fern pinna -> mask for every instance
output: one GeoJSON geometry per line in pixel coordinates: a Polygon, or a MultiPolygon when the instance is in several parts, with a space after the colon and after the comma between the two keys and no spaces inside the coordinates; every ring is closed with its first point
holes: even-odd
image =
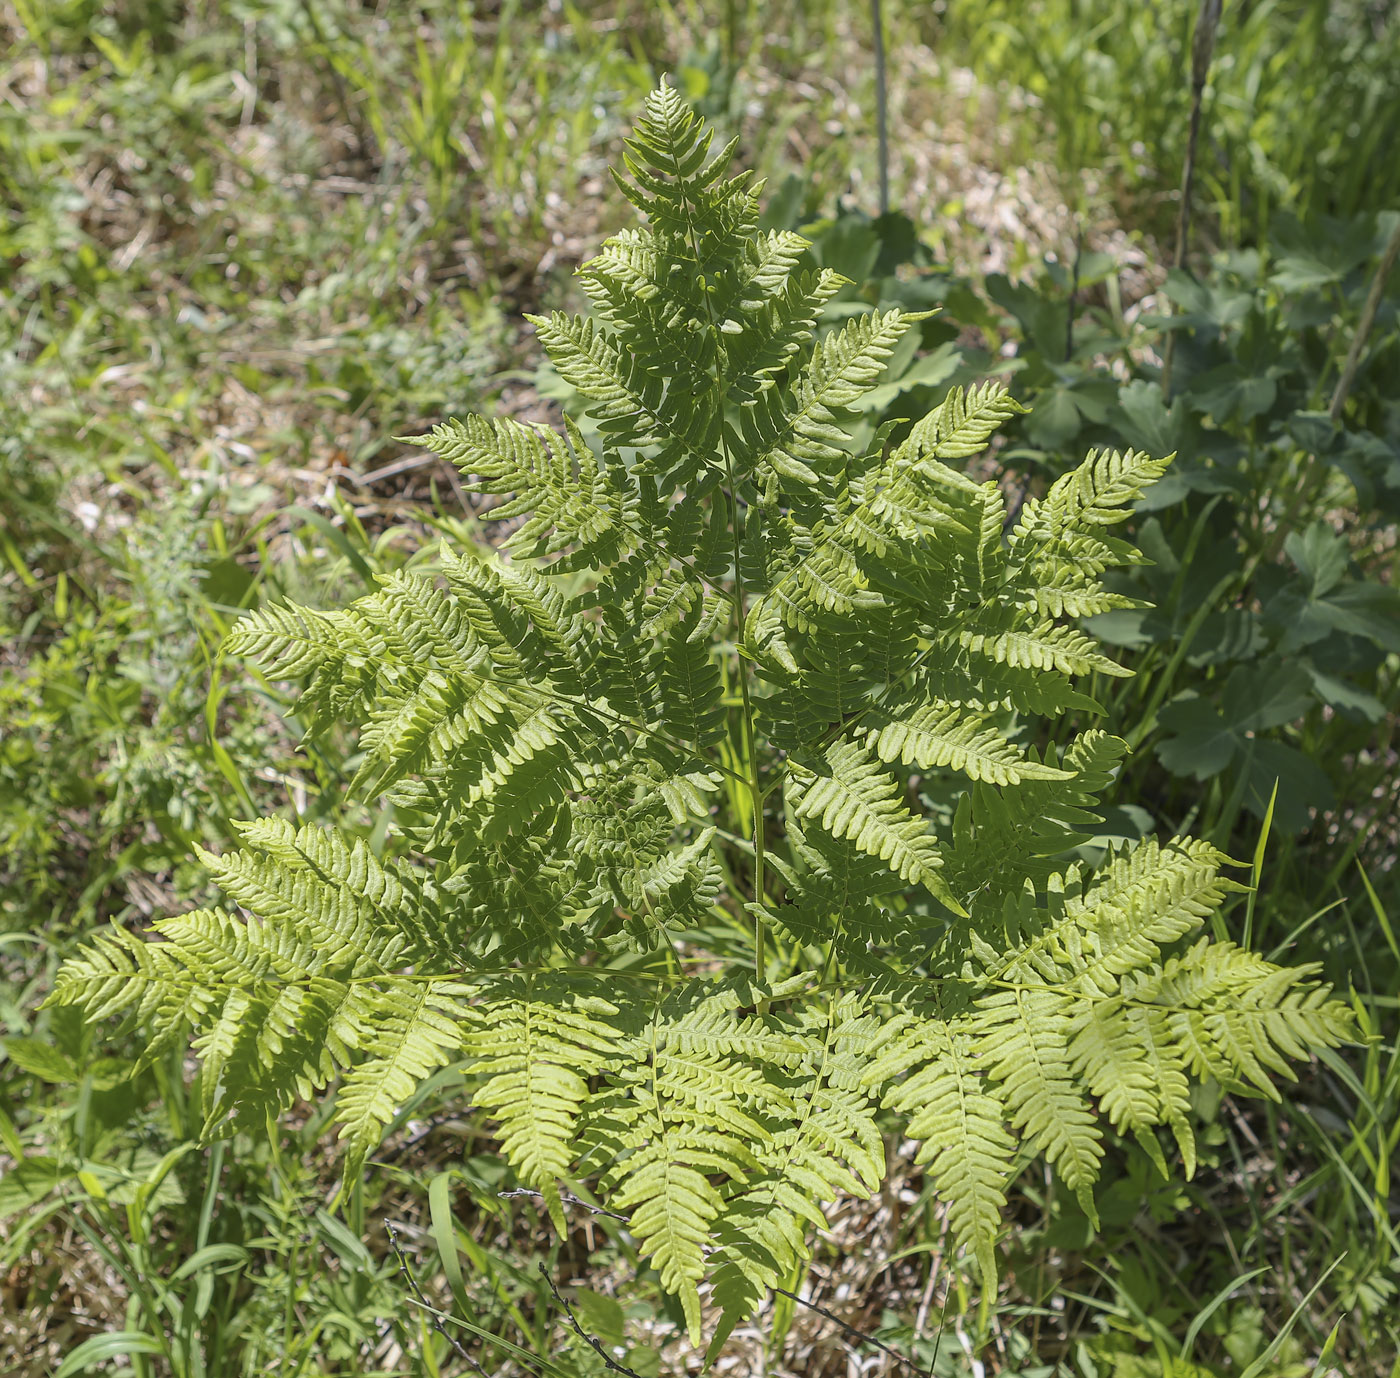
{"type": "Polygon", "coordinates": [[[395,1112],[437,1068],[459,1062],[512,1167],[563,1226],[563,1185],[619,1210],[698,1335],[707,1294],[724,1333],[805,1257],[826,1202],[882,1183],[885,1128],[912,1136],[954,1233],[990,1287],[1008,1181],[1039,1152],[1090,1213],[1106,1135],[1132,1135],[1164,1170],[1162,1126],[1192,1167],[1191,1079],[1270,1094],[1289,1062],[1348,1035],[1347,1009],[1308,976],[1199,933],[1230,890],[1222,854],[1199,840],[1140,841],[1089,869],[1074,859],[1126,747],[1093,729],[1037,750],[1037,723],[1093,716],[1084,677],[1123,675],[1077,620],[1127,603],[1100,576],[1139,557],[1109,530],[1167,463],[1138,453],[1095,453],[1009,522],[1001,490],[960,470],[1017,407],[998,384],[955,392],[904,436],[855,447],[843,422],[919,315],[875,310],[817,338],[821,310],[845,280],[810,267],[798,234],[758,231],[758,194],[672,89],[650,96],[618,180],[648,226],[619,232],[580,273],[593,314],[533,319],[554,367],[587,403],[598,441],[502,419],[453,421],[420,438],[514,524],[498,555],[445,554],[438,574],[400,572],[343,612],[271,606],[244,619],[228,644],[274,679],[305,681],[298,711],[313,730],[344,719],[361,725],[354,796],[393,806],[388,849],[334,830],[265,819],[243,826],[238,850],[204,858],[234,910],[201,910],[157,924],[158,942],[112,930],[63,967],[53,999],[98,1017],[123,1012],[153,1029],[152,1052],[193,1035],[209,1129],[265,1118],[333,1086],[348,1175],[358,1174],[395,1112]]]}

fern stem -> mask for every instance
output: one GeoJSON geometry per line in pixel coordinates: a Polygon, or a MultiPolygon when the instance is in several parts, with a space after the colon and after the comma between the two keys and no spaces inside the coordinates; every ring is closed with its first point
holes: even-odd
{"type": "Polygon", "coordinates": [[[749,771],[749,786],[753,819],[754,869],[753,893],[757,908],[754,915],[755,975],[760,982],[764,979],[766,967],[766,926],[759,910],[765,902],[765,866],[764,797],[760,776],[747,674],[741,663],[741,689],[749,771]]]}
{"type": "MultiPolygon", "coordinates": [[[[746,779],[751,798],[754,851],[754,898],[757,910],[764,903],[765,851],[763,810],[764,798],[759,768],[747,663],[740,654],[737,658],[742,702],[746,779]]],[[[735,592],[735,645],[742,640],[747,607],[743,577],[738,519],[740,508],[733,459],[727,439],[721,431],[720,446],[723,453],[728,494],[735,592]]],[[[766,964],[766,927],[760,913],[754,912],[755,976],[760,983],[764,980],[766,964]]],[[[697,269],[702,265],[701,245],[689,203],[684,208],[686,223],[686,238],[697,269]]],[[[702,295],[711,334],[717,341],[720,333],[712,300],[701,279],[702,295]]],[[[678,182],[683,178],[682,168],[673,151],[671,172],[678,182]]],[[[759,1001],[759,1013],[767,1013],[768,1001],[759,1001]]]]}
{"type": "MultiPolygon", "coordinates": [[[[766,857],[764,827],[765,796],[759,771],[759,762],[747,662],[741,653],[737,658],[742,717],[745,782],[749,792],[753,835],[754,869],[753,873],[755,977],[760,983],[766,978],[766,926],[760,911],[764,903],[766,857]]],[[[741,547],[738,524],[739,505],[732,457],[725,443],[724,452],[729,500],[732,506],[730,525],[736,597],[736,645],[742,640],[746,610],[746,600],[741,562],[741,547]]],[[[761,1001],[759,1013],[767,1013],[767,1001],[761,1001]]]]}

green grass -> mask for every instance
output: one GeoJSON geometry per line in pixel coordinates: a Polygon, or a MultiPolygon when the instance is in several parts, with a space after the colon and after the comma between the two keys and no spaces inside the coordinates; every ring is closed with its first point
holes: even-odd
{"type": "MultiPolygon", "coordinates": [[[[807,224],[846,203],[875,211],[874,81],[865,4],[616,3],[371,6],[336,0],[9,0],[0,7],[0,1017],[0,1372],[236,1375],[604,1371],[549,1289],[554,1281],[584,1327],[637,1373],[677,1373],[676,1324],[613,1221],[576,1210],[568,1240],[552,1240],[529,1198],[505,1198],[494,1216],[456,1210],[466,1176],[478,1197],[510,1187],[479,1123],[442,1082],[413,1106],[343,1218],[327,1210],[334,1175],[314,1118],[293,1120],[273,1139],[198,1146],[198,1089],[175,1053],[133,1080],[134,1034],[108,1044],[36,1006],[71,939],[108,920],[137,926],[200,895],[191,847],[226,841],[231,820],[272,809],[324,817],[352,746],[301,754],[278,691],[217,658],[218,639],[244,606],[282,593],[330,607],[442,534],[472,541],[476,526],[446,475],[391,439],[472,408],[550,420],[519,311],[566,304],[577,257],[620,217],[604,168],[640,95],[669,70],[807,224]],[[423,1296],[406,1284],[386,1221],[423,1296]]],[[[913,1166],[884,1199],[845,1206],[797,1291],[938,1374],[1002,1373],[1100,1375],[1398,1373],[1395,1155],[1400,1111],[1396,868],[1340,864],[1353,838],[1272,836],[1250,918],[1256,938],[1351,982],[1368,1043],[1309,1071],[1289,1110],[1218,1098],[1198,1106],[1209,1157],[1195,1183],[1162,1182],[1124,1148],[1099,1238],[1051,1182],[1022,1178],[1006,1282],[985,1332],[913,1166]]],[[[1071,262],[1075,231],[1144,256],[1139,293],[1161,282],[1189,101],[1180,67],[1196,5],[1124,6],[1105,0],[934,7],[888,1],[894,192],[947,269],[1026,271],[1046,249],[1071,262]]],[[[1198,215],[1202,244],[1263,242],[1278,209],[1351,215],[1393,204],[1400,175],[1382,140],[1400,120],[1397,18],[1384,10],[1297,1],[1226,8],[1207,105],[1198,215]]],[[[780,1298],[765,1333],[735,1336],[738,1371],[845,1373],[846,1348],[878,1353],[812,1310],[780,1298]]],[[[1374,826],[1394,828],[1394,764],[1378,763],[1374,826]]]]}
{"type": "MultiPolygon", "coordinates": [[[[1400,120],[1400,85],[1393,74],[1400,55],[1400,16],[1392,6],[1328,0],[1265,0],[1252,5],[1224,5],[1204,105],[1198,183],[1209,232],[1226,245],[1262,241],[1274,214],[1351,216],[1391,204],[1400,192],[1400,172],[1388,148],[1389,134],[1400,120]]],[[[1129,212],[1166,232],[1174,217],[1171,201],[1180,182],[1190,105],[1189,54],[1200,5],[1186,1],[1128,7],[1111,0],[1045,0],[1033,5],[995,0],[980,5],[950,5],[934,39],[962,54],[982,80],[1023,87],[1053,126],[1060,167],[1108,180],[1129,212]]]]}

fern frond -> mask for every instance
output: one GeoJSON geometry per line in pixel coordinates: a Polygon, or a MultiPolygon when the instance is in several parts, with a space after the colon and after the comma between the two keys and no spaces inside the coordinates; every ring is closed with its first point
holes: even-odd
{"type": "Polygon", "coordinates": [[[925,770],[948,767],[971,778],[995,784],[1017,784],[1024,780],[1064,780],[1073,778],[1071,772],[1028,759],[991,726],[984,715],[968,713],[959,706],[936,700],[921,705],[905,718],[898,718],[880,709],[868,716],[867,743],[883,763],[913,765],[925,770]]]}
{"type": "MultiPolygon", "coordinates": [[[[773,296],[765,294],[739,303],[740,332],[727,337],[724,364],[728,401],[748,406],[761,394],[776,386],[777,380],[812,339],[823,307],[846,285],[847,280],[830,269],[793,274],[773,296]]],[[[736,290],[741,291],[746,287],[736,284],[736,290]]]]}
{"type": "Polygon", "coordinates": [[[773,920],[799,942],[819,946],[838,933],[853,962],[863,948],[897,944],[906,934],[906,926],[889,904],[903,889],[903,883],[885,862],[866,853],[847,840],[835,838],[818,828],[810,833],[793,820],[793,863],[774,861],[788,884],[790,902],[772,911],[773,920]]]}
{"type": "Polygon", "coordinates": [[[617,1052],[619,1006],[603,996],[604,978],[589,982],[547,975],[508,977],[492,984],[474,1007],[462,1049],[472,1059],[471,1074],[481,1078],[472,1098],[499,1122],[502,1150],[524,1183],[541,1191],[558,1228],[563,1229],[563,1213],[558,1183],[567,1179],[577,1151],[576,1140],[580,1110],[588,1096],[588,1082],[617,1052]]]}
{"type": "Polygon", "coordinates": [[[1028,499],[1010,539],[1013,551],[1026,540],[1054,541],[1077,529],[1094,528],[1120,523],[1131,515],[1131,504],[1166,472],[1172,458],[1153,459],[1141,452],[1091,451],[1081,465],[1057,479],[1043,501],[1028,499]]]}
{"type": "Polygon", "coordinates": [[[1011,396],[1004,384],[989,381],[971,389],[954,388],[942,403],[914,426],[904,448],[918,458],[928,456],[940,459],[968,458],[981,452],[996,429],[1023,409],[1011,396]]]}
{"type": "Polygon", "coordinates": [[[1160,1037],[1143,1010],[1128,1011],[1112,1000],[1084,1004],[1072,1023],[1068,1045],[1074,1074],[1097,1100],[1115,1129],[1131,1131],[1165,1178],[1169,1172],[1154,1130],[1156,1125],[1169,1122],[1177,1132],[1188,1168],[1194,1165],[1194,1146],[1188,1122],[1189,1086],[1182,1066],[1169,1040],[1160,1037]]]}
{"type": "Polygon", "coordinates": [[[834,837],[847,839],[861,850],[883,861],[904,880],[921,885],[957,913],[962,909],[938,873],[944,862],[935,839],[924,821],[911,813],[901,797],[899,787],[877,758],[856,743],[837,743],[819,761],[796,799],[794,811],[799,818],[817,820],[834,837]]]}
{"type": "Polygon", "coordinates": [[[258,662],[262,673],[271,678],[305,678],[309,681],[296,700],[296,713],[308,722],[310,734],[322,731],[337,721],[359,717],[372,701],[378,686],[377,668],[379,647],[372,629],[364,625],[355,608],[326,613],[291,603],[259,609],[242,617],[226,639],[224,651],[258,662]]]}
{"type": "Polygon", "coordinates": [[[713,1263],[715,1297],[724,1312],[713,1346],[750,1312],[762,1296],[789,1276],[797,1263],[811,1256],[806,1241],[808,1228],[828,1225],[821,1205],[845,1195],[863,1196],[874,1192],[885,1174],[884,1148],[869,1091],[861,1083],[868,1045],[877,1027],[858,996],[799,1013],[795,1024],[810,1052],[786,1077],[794,1111],[763,1148],[760,1169],[727,1204],[714,1229],[720,1247],[713,1263]]]}
{"type": "Polygon", "coordinates": [[[401,1105],[431,1073],[451,1059],[461,1046],[464,1008],[458,999],[467,989],[452,981],[395,980],[387,977],[376,983],[373,1001],[362,995],[362,1009],[356,1012],[369,1028],[360,1045],[364,1057],[343,1076],[335,1101],[336,1118],[346,1150],[345,1182],[357,1180],[367,1154],[374,1149],[401,1105]]]}
{"type": "Polygon", "coordinates": [[[1220,866],[1228,860],[1212,845],[1196,840],[1175,841],[1162,848],[1154,839],[1147,839],[1112,857],[1090,886],[1080,891],[1076,879],[1052,875],[1045,884],[1058,901],[1056,911],[1035,911],[1046,920],[1022,943],[999,955],[990,973],[997,979],[1017,981],[1042,976],[1092,993],[1110,994],[1122,976],[1156,962],[1165,946],[1194,931],[1230,892],[1244,888],[1220,875],[1220,866]]]}
{"type": "Polygon", "coordinates": [[[744,1185],[773,1143],[772,1118],[789,1119],[795,1108],[791,1097],[772,1074],[771,1066],[800,1060],[802,1044],[764,1017],[741,1014],[733,987],[710,989],[694,982],[672,993],[610,1065],[613,1088],[594,1105],[590,1132],[602,1152],[623,1154],[602,1180],[615,1207],[630,1211],[630,1228],[644,1254],[650,1257],[666,1288],[681,1297],[693,1343],[699,1339],[700,1311],[697,1283],[706,1274],[705,1250],[725,1202],[711,1176],[744,1185]]]}
{"type": "Polygon", "coordinates": [[[987,1082],[987,1061],[966,1029],[950,1025],[924,1007],[887,1024],[864,1078],[873,1085],[895,1082],[884,1098],[887,1106],[909,1114],[907,1133],[921,1143],[917,1158],[949,1211],[948,1219],[956,1240],[974,1254],[984,1288],[992,1285],[997,1273],[994,1250],[1016,1153],[1016,1143],[1005,1127],[1006,1110],[987,1082]]]}
{"type": "Polygon", "coordinates": [[[1345,1004],[1329,999],[1330,987],[1301,985],[1299,978],[1312,975],[1316,968],[1281,968],[1230,943],[1199,939],[1186,953],[1168,960],[1157,974],[1147,973],[1125,985],[1125,998],[1171,1007],[1165,1021],[1192,1072],[1240,1089],[1251,1088],[1273,1099],[1280,1098],[1272,1077],[1294,1078],[1287,1059],[1303,1057],[1309,1048],[1336,1046],[1350,1035],[1352,1016],[1345,1004]]]}
{"type": "MultiPolygon", "coordinates": [[[[765,303],[778,297],[789,285],[810,243],[799,234],[790,230],[774,230],[756,237],[745,245],[743,261],[736,274],[732,292],[743,299],[738,302],[739,309],[747,313],[757,312],[765,303]]],[[[717,313],[726,317],[730,314],[731,302],[722,298],[716,305],[717,313]]],[[[841,281],[839,275],[833,273],[829,276],[841,281]]]]}
{"type": "Polygon", "coordinates": [[[737,138],[710,159],[711,133],[672,88],[661,86],[650,95],[632,136],[625,143],[624,160],[631,182],[614,172],[614,179],[631,202],[646,215],[657,235],[689,253],[698,272],[704,272],[711,260],[728,264],[739,256],[757,221],[758,209],[754,192],[745,189],[748,173],[726,182],[720,180],[736,145],[737,138]]]}
{"type": "Polygon", "coordinates": [[[632,324],[638,304],[649,303],[666,292],[666,285],[660,270],[660,258],[653,236],[641,228],[625,228],[607,240],[597,256],[581,265],[580,275],[585,290],[593,301],[598,314],[615,326],[625,328],[632,324]]]}
{"type": "Polygon", "coordinates": [[[543,704],[543,695],[531,686],[504,684],[493,679],[461,678],[429,673],[402,697],[381,702],[360,735],[365,758],[349,789],[368,798],[382,794],[401,779],[455,749],[484,738],[492,744],[492,760],[506,760],[514,744],[517,725],[543,704]]]}
{"type": "Polygon", "coordinates": [[[1116,677],[1127,677],[1132,673],[1098,650],[1098,643],[1085,633],[1070,627],[1046,621],[1032,626],[985,630],[975,625],[963,629],[958,636],[958,643],[968,651],[1014,669],[1053,670],[1065,675],[1076,676],[1096,672],[1116,677]]]}
{"type": "Polygon", "coordinates": [[[356,652],[367,656],[372,652],[353,615],[342,612],[321,612],[293,603],[261,608],[242,617],[224,642],[226,653],[258,661],[263,674],[272,679],[289,679],[309,676],[328,660],[338,660],[356,652]]]}
{"type": "Polygon", "coordinates": [[[1073,1072],[1068,1043],[1073,1027],[1073,1003],[1068,997],[1049,989],[1012,989],[984,995],[971,1022],[979,1055],[986,1060],[988,1074],[999,1083],[998,1092],[1013,1127],[1023,1132],[1050,1159],[1092,1222],[1097,1220],[1092,1194],[1103,1152],[1100,1129],[1073,1072]]]}
{"type": "Polygon", "coordinates": [[[609,334],[587,318],[555,312],[548,317],[527,316],[559,374],[585,397],[597,404],[591,413],[605,431],[611,429],[625,433],[627,444],[637,448],[661,446],[671,455],[684,455],[687,461],[679,481],[688,481],[704,468],[718,435],[694,435],[695,410],[685,405],[683,389],[668,386],[665,377],[649,372],[637,356],[623,353],[609,334]]]}
{"type": "Polygon", "coordinates": [[[1043,618],[1058,617],[1082,618],[1117,609],[1131,609],[1146,606],[1142,601],[1106,590],[1088,572],[1087,563],[1076,558],[1076,552],[1069,551],[1066,558],[1072,562],[1069,566],[1059,565],[1048,571],[1028,589],[1024,605],[1043,618]]]}
{"type": "Polygon", "coordinates": [[[461,470],[468,488],[481,493],[512,495],[510,500],[487,513],[491,520],[504,521],[525,515],[528,519],[505,541],[508,549],[541,557],[575,550],[575,559],[606,566],[626,556],[634,547],[635,537],[628,520],[632,497],[611,466],[599,462],[571,421],[562,435],[507,419],[488,420],[473,416],[439,425],[426,434],[403,438],[404,442],[422,446],[461,470]]]}
{"type": "Polygon", "coordinates": [[[642,635],[653,644],[649,653],[652,675],[659,689],[657,724],[666,737],[691,747],[699,759],[725,732],[722,679],[708,637],[697,636],[707,613],[703,597],[697,594],[691,598],[689,607],[669,627],[655,614],[649,628],[644,624],[642,635]]]}
{"type": "Polygon", "coordinates": [[[740,413],[741,445],[737,458],[744,471],[772,472],[778,479],[811,486],[844,457],[846,437],[837,424],[838,414],[856,401],[875,383],[896,343],[921,316],[896,310],[855,318],[835,334],[817,344],[797,383],[783,396],[765,391],[740,413]]]}
{"type": "MultiPolygon", "coordinates": [[[[97,1021],[123,1014],[153,1030],[147,1056],[165,1050],[185,1034],[197,1010],[191,1001],[196,988],[195,976],[172,947],[147,941],[115,925],[108,931],[97,931],[78,954],[68,959],[58,972],[49,1000],[53,1005],[77,1007],[89,1021],[97,1021]]],[[[202,916],[209,911],[195,911],[202,916]]]]}
{"type": "Polygon", "coordinates": [[[271,818],[238,825],[245,848],[218,856],[201,850],[200,857],[213,879],[228,896],[266,922],[298,929],[303,939],[315,947],[317,970],[343,969],[348,973],[390,968],[404,956],[425,907],[416,878],[375,857],[363,839],[350,839],[336,829],[307,826],[299,828],[282,819],[271,818]]]}

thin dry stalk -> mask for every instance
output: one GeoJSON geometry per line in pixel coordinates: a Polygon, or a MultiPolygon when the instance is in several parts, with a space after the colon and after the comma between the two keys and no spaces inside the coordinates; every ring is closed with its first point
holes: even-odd
{"type": "Polygon", "coordinates": [[[1368,340],[1384,291],[1387,279],[1400,255],[1400,217],[1398,217],[1376,271],[1330,404],[1329,413],[1334,422],[1339,421],[1357,371],[1362,353],[1368,340]]]}
{"type": "Polygon", "coordinates": [[[884,39],[884,25],[881,0],[871,0],[871,12],[873,35],[873,49],[876,85],[877,151],[879,186],[879,211],[882,216],[888,213],[890,207],[887,97],[887,78],[884,39]]]}
{"type": "MultiPolygon", "coordinates": [[[[1193,38],[1192,51],[1192,107],[1177,224],[1174,268],[1182,270],[1186,261],[1190,229],[1192,192],[1205,86],[1208,78],[1223,0],[1202,0],[1193,38]]],[[[1169,402],[1175,338],[1175,332],[1169,332],[1164,349],[1162,376],[1163,398],[1169,402]]]]}

